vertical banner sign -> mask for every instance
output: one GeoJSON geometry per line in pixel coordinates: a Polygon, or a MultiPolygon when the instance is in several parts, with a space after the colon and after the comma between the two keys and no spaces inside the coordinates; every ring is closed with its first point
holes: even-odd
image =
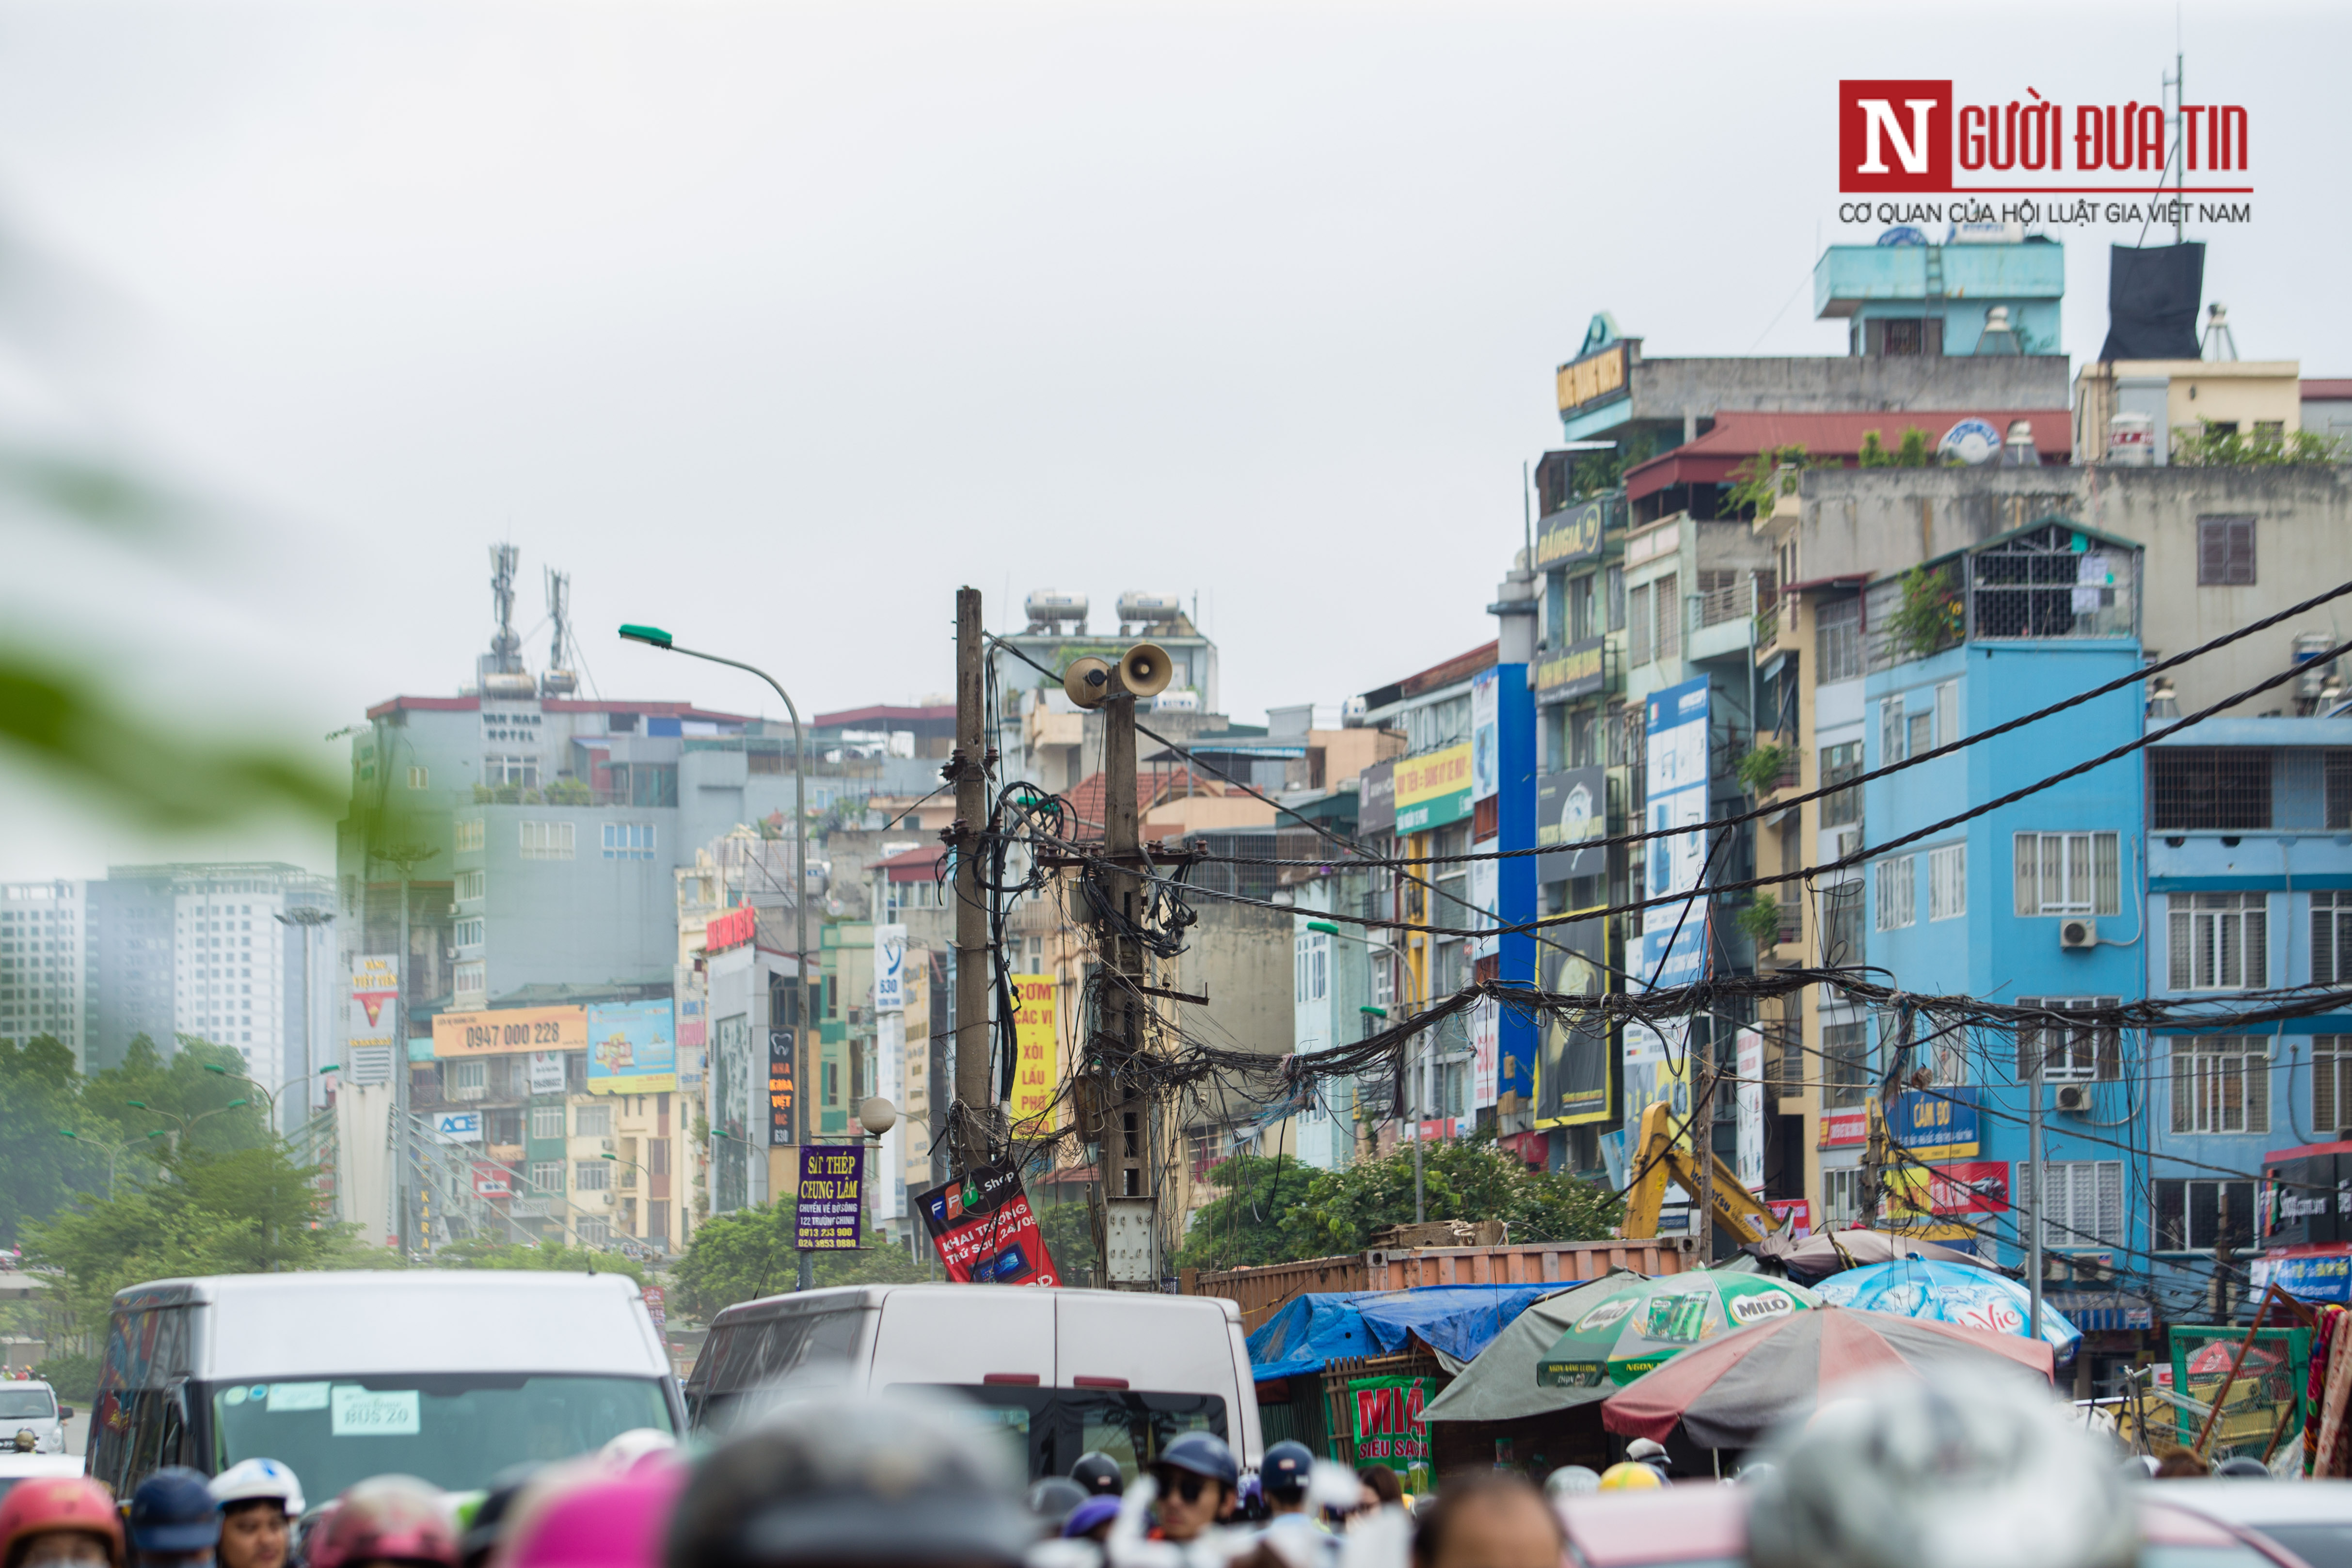
{"type": "Polygon", "coordinates": [[[902,1112],[899,1119],[876,1141],[875,1168],[870,1182],[872,1214],[877,1228],[903,1215],[904,1191],[902,1180],[908,1103],[905,1093],[907,1013],[903,1010],[878,1013],[876,1019],[876,1092],[902,1112]]]}
{"type": "Polygon", "coordinates": [[[1009,1157],[917,1195],[916,1200],[948,1278],[955,1281],[1051,1286],[1059,1283],[1021,1182],[1017,1166],[1009,1157]]]}
{"type": "Polygon", "coordinates": [[[1017,1011],[1014,1025],[1017,1057],[1015,1079],[1009,1112],[1015,1127],[1034,1123],[1049,1114],[1056,1088],[1058,1041],[1055,979],[1050,975],[1015,975],[1008,977],[1017,1011]]]}
{"type": "Polygon", "coordinates": [[[641,1295],[658,1337],[666,1333],[666,1292],[664,1287],[649,1285],[641,1288],[641,1295]]]}
{"type": "Polygon", "coordinates": [[[1627,1128],[1637,1128],[1643,1114],[1652,1103],[1665,1103],[1681,1131],[1675,1141],[1680,1147],[1692,1147],[1688,1124],[1692,1111],[1688,1073],[1690,1060],[1689,1019],[1661,1019],[1654,1025],[1628,1020],[1622,1031],[1624,1118],[1627,1128]]]}
{"type": "Polygon", "coordinates": [[[905,967],[908,946],[908,928],[903,925],[881,925],[875,926],[874,980],[874,1006],[878,1013],[903,1012],[906,1006],[905,967]]]}
{"type": "Polygon", "coordinates": [[[1474,1110],[1495,1105],[1499,1098],[1498,1070],[1501,1015],[1499,1004],[1491,998],[1482,998],[1472,1007],[1468,1030],[1472,1047],[1474,1110]]]}
{"type": "Polygon", "coordinates": [[[1390,1376],[1350,1379],[1348,1385],[1357,1464],[1381,1466],[1396,1471],[1405,1490],[1421,1496],[1430,1491],[1431,1448],[1421,1416],[1429,1394],[1427,1378],[1390,1376]]]}
{"type": "Polygon", "coordinates": [[[353,955],[351,958],[351,995],[348,1017],[346,1070],[351,1083],[364,1085],[389,1082],[397,1018],[398,983],[398,957],[388,955],[353,955]]]}
{"type": "Polygon", "coordinates": [[[533,1051],[529,1054],[529,1092],[534,1095],[563,1093],[566,1079],[564,1054],[559,1051],[533,1051]]]}
{"type": "Polygon", "coordinates": [[[789,1029],[772,1029],[768,1031],[767,1102],[768,1146],[774,1147],[790,1146],[794,1141],[794,1031],[789,1029]]]}
{"type": "MultiPolygon", "coordinates": [[[[1438,924],[1459,924],[1481,932],[1493,933],[1497,927],[1499,862],[1490,859],[1468,861],[1465,869],[1465,888],[1470,907],[1467,919],[1459,921],[1439,920],[1438,924]]],[[[1484,935],[1471,939],[1473,959],[1492,958],[1497,955],[1499,938],[1494,935],[1484,935]]],[[[1496,847],[1497,839],[1486,839],[1473,844],[1474,851],[1491,851],[1496,847]]]]}
{"type": "Polygon", "coordinates": [[[1760,1030],[1741,1028],[1736,1035],[1737,1169],[1739,1180],[1751,1193],[1760,1196],[1764,1186],[1764,1131],[1763,1044],[1760,1030]]]}
{"type": "Polygon", "coordinates": [[[795,1205],[795,1249],[802,1251],[855,1249],[860,1246],[863,1208],[865,1147],[855,1145],[803,1145],[795,1205]]]}
{"type": "MultiPolygon", "coordinates": [[[[1710,722],[1708,682],[1702,677],[1652,695],[1646,704],[1646,829],[1656,833],[1696,825],[1707,819],[1710,722]]],[[[1679,988],[1704,978],[1707,966],[1707,902],[1703,895],[1649,906],[1643,914],[1643,934],[1634,983],[1642,989],[1679,988]]],[[[1706,833],[1696,831],[1647,841],[1644,897],[1656,898],[1696,893],[1706,855],[1706,833]]]]}
{"type": "Polygon", "coordinates": [[[1473,678],[1471,695],[1472,752],[1471,795],[1473,803],[1496,797],[1499,791],[1499,674],[1491,668],[1473,678]]]}
{"type": "MultiPolygon", "coordinates": [[[[1536,1124],[1539,1128],[1612,1120],[1612,1066],[1609,1029],[1596,1015],[1548,1013],[1543,1017],[1538,1046],[1534,1091],[1536,1124]]],[[[1548,992],[1596,998],[1610,991],[1607,918],[1597,915],[1580,919],[1557,919],[1545,922],[1539,951],[1540,987],[1548,992]]]]}

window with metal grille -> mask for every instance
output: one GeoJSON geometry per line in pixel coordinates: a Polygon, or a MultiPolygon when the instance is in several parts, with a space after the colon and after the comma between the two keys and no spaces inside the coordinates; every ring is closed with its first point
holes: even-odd
{"type": "MultiPolygon", "coordinates": [[[[2119,1161],[2081,1161],[2077,1162],[2045,1162],[2042,1167],[2042,1243],[2045,1248],[2075,1249],[2098,1246],[2120,1246],[2124,1244],[2123,1163],[2119,1161]]],[[[2035,1204],[2036,1173],[2032,1162],[2021,1161],[2017,1166],[2019,1192],[2016,1211],[2021,1226],[2035,1204]]]]}
{"type": "Polygon", "coordinates": [[[1654,580],[1653,584],[1654,613],[1656,641],[1656,657],[1662,661],[1680,658],[1680,636],[1684,612],[1681,599],[1678,574],[1670,573],[1654,580]]]}
{"type": "Polygon", "coordinates": [[[2316,893],[2311,895],[2311,983],[2322,985],[2352,983],[2352,892],[2316,893]]]}
{"type": "Polygon", "coordinates": [[[2064,525],[2053,524],[2021,535],[1968,558],[1972,612],[1972,634],[1979,639],[2047,638],[2128,635],[2133,630],[2134,559],[2128,551],[2105,549],[2064,525]]]}
{"type": "Polygon", "coordinates": [[[486,1062],[480,1059],[447,1061],[444,1065],[444,1090],[453,1097],[464,1094],[478,1097],[486,1087],[486,1062]]]}
{"type": "Polygon", "coordinates": [[[2339,831],[2352,828],[2352,750],[2330,749],[2323,752],[2324,768],[2325,822],[2326,829],[2339,831]]]}
{"type": "Polygon", "coordinates": [[[2332,1141],[2352,1129],[2352,1037],[2334,1035],[2312,1037],[2311,1097],[2314,1136],[2320,1141],[2332,1141]]]}
{"type": "Polygon", "coordinates": [[[458,902],[478,901],[486,895],[486,872],[479,870],[458,872],[454,879],[454,897],[458,902]]]}
{"type": "Polygon", "coordinates": [[[1819,685],[1859,678],[1864,673],[1860,629],[1863,601],[1857,596],[1821,602],[1815,612],[1815,683],[1819,685]]]}
{"type": "Polygon", "coordinates": [[[1879,861],[1874,868],[1875,882],[1875,928],[1883,932],[1913,925],[1916,918],[1916,857],[1907,855],[1879,861]]]}
{"type": "Polygon", "coordinates": [[[1820,825],[1829,827],[1861,821],[1863,810],[1863,790],[1858,788],[1837,789],[1864,772],[1863,743],[1857,741],[1822,747],[1821,753],[1821,787],[1837,791],[1822,798],[1820,806],[1820,825]]]}
{"type": "Polygon", "coordinates": [[[562,1193],[564,1161],[534,1161],[529,1165],[527,1181],[536,1194],[554,1196],[562,1193]]]}
{"type": "Polygon", "coordinates": [[[2272,750],[2251,747],[2155,747],[2147,749],[2151,829],[2158,831],[2264,830],[2272,827],[2272,750]]]}
{"type": "Polygon", "coordinates": [[[2258,988],[2267,984],[2266,895],[2258,893],[2168,894],[2168,987],[2176,991],[2258,988]]]}
{"type": "Polygon", "coordinates": [[[564,1136],[565,1107],[560,1103],[533,1105],[530,1112],[530,1136],[536,1139],[557,1139],[564,1136]]]}
{"type": "Polygon", "coordinates": [[[2156,1251],[2209,1251],[2218,1246],[2236,1249],[2252,1247],[2255,1185],[2251,1181],[2160,1178],[2155,1181],[2156,1216],[2156,1251]]]}
{"type": "Polygon", "coordinates": [[[2199,585],[2250,585],[2255,582],[2255,557],[2254,517],[2249,516],[2210,516],[2199,518],[2199,585]]]}
{"type": "Polygon", "coordinates": [[[1822,1028],[1822,1103],[1825,1107],[1833,1108],[1863,1105],[1867,1095],[1870,1077],[1870,1048],[1865,1022],[1825,1024],[1822,1028]]]}
{"type": "Polygon", "coordinates": [[[1966,845],[1962,843],[1940,847],[1929,852],[1929,920],[1934,921],[1960,917],[1967,914],[1966,883],[1966,845]]]}
{"type": "Polygon", "coordinates": [[[2261,1040],[2244,1037],[2181,1037],[2171,1040],[2171,1129],[2175,1134],[2236,1133],[2268,1133],[2268,1057],[2261,1040]]]}
{"type": "Polygon", "coordinates": [[[2117,1081],[2121,1078],[2119,1030],[2113,1027],[2063,1021],[2063,1014],[2119,1007],[2120,997],[2022,997],[2018,999],[2019,1008],[2042,1009],[2061,1017],[2018,1025],[2018,1076],[2021,1082],[2032,1082],[2037,1055],[2043,1082],[2083,1081],[2117,1081]]]}
{"type": "Polygon", "coordinates": [[[1822,962],[1830,967],[1860,963],[1864,952],[1862,932],[1864,885],[1858,880],[1822,888],[1821,894],[1822,962]]]}
{"type": "Polygon", "coordinates": [[[611,1238],[610,1223],[601,1218],[580,1218],[576,1219],[574,1228],[577,1243],[583,1247],[603,1247],[609,1244],[611,1238]]]}
{"type": "Polygon", "coordinates": [[[2019,916],[2120,914],[2119,838],[2116,832],[2021,832],[2015,835],[2014,909],[2019,916]]]}
{"type": "Polygon", "coordinates": [[[1822,1175],[1824,1228],[1852,1224],[1863,1218],[1860,1209],[1860,1192],[1863,1172],[1857,1168],[1823,1170],[1822,1175]]]}
{"type": "Polygon", "coordinates": [[[1650,663],[1655,657],[1651,585],[1644,583],[1627,590],[1628,619],[1628,661],[1630,665],[1638,666],[1650,663]]]}
{"type": "Polygon", "coordinates": [[[600,1158],[574,1161],[573,1180],[574,1190],[582,1192],[601,1192],[609,1190],[611,1165],[600,1158]]]}

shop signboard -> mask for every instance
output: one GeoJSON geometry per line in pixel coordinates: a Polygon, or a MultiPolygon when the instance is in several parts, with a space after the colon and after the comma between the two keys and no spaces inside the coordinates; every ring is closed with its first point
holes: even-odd
{"type": "Polygon", "coordinates": [[[1483,1109],[1496,1103],[1499,1091],[1498,1073],[1500,1007],[1492,998],[1480,998],[1472,1007],[1468,1026],[1472,1053],[1474,1109],[1483,1109]]]}
{"type": "Polygon", "coordinates": [[[482,1142],[481,1117],[478,1110],[439,1112],[433,1116],[433,1133],[436,1141],[446,1144],[478,1144],[482,1142]]]}
{"type": "Polygon", "coordinates": [[[1556,376],[1556,395],[1560,413],[1570,415],[1603,401],[1622,395],[1626,388],[1632,344],[1622,339],[1559,368],[1556,376]]]}
{"type": "Polygon", "coordinates": [[[1395,785],[1396,763],[1392,759],[1381,761],[1363,769],[1359,776],[1358,811],[1359,834],[1365,837],[1385,836],[1394,832],[1396,817],[1395,785]]]}
{"type": "Polygon", "coordinates": [[[443,1060],[496,1055],[586,1051],[588,1044],[586,1009],[574,1007],[520,1008],[438,1014],[433,1020],[433,1056],[443,1060]]]}
{"type": "Polygon", "coordinates": [[[1607,687],[1607,639],[1595,637],[1570,644],[1537,661],[1530,685],[1539,705],[1564,702],[1601,692],[1607,687]]]}
{"type": "Polygon", "coordinates": [[[1499,789],[1499,671],[1488,668],[1473,678],[1471,692],[1472,738],[1472,803],[1495,798],[1499,789]]]}
{"type": "Polygon", "coordinates": [[[1869,1128],[1869,1113],[1864,1106],[1834,1109],[1825,1109],[1820,1113],[1817,1148],[1823,1149],[1858,1146],[1867,1142],[1869,1128]]]}
{"type": "Polygon", "coordinates": [[[2303,1301],[2352,1305],[2352,1243],[2323,1243],[2269,1250],[2251,1265],[2252,1288],[2256,1293],[2273,1283],[2303,1301]]]}
{"type": "Polygon", "coordinates": [[[1451,824],[1472,815],[1471,742],[1466,741],[1419,756],[1397,759],[1394,765],[1394,832],[1399,835],[1415,833],[1451,824]]]}
{"type": "Polygon", "coordinates": [[[1892,1221],[1906,1222],[1930,1216],[2007,1213],[2011,1207],[2011,1173],[2009,1162],[1971,1160],[1928,1166],[1899,1165],[1885,1172],[1887,1217],[1892,1221]]]}
{"type": "Polygon", "coordinates": [[[1931,1162],[1970,1158],[1979,1154],[1979,1089],[1956,1086],[1900,1092],[1888,1120],[1889,1135],[1915,1159],[1931,1162]]]}
{"type": "Polygon", "coordinates": [[[1650,905],[1645,911],[1636,984],[1640,988],[1670,988],[1697,983],[1706,973],[1708,902],[1696,891],[1706,857],[1706,832],[1697,830],[1707,815],[1710,726],[1710,684],[1703,677],[1654,694],[1646,701],[1646,828],[1670,836],[1645,841],[1644,896],[1673,900],[1650,905]]]}
{"type": "Polygon", "coordinates": [[[706,922],[704,949],[708,955],[752,943],[757,935],[757,911],[749,905],[743,905],[712,916],[706,922]]]}
{"type": "MultiPolygon", "coordinates": [[[[1610,1028],[1596,1016],[1548,1013],[1541,1017],[1536,1056],[1535,1119],[1538,1128],[1613,1121],[1612,1067],[1610,1028]]],[[[1539,927],[1538,950],[1542,989],[1550,993],[1597,998],[1610,992],[1610,926],[1605,915],[1549,919],[1539,927]]]]}
{"type": "Polygon", "coordinates": [[[380,955],[355,955],[350,959],[351,987],[348,1015],[346,1071],[349,1082],[360,1085],[389,1082],[398,1023],[399,965],[397,954],[380,955]]]}
{"type": "Polygon", "coordinates": [[[1014,1026],[1016,1057],[1014,1082],[1009,1111],[1015,1127],[1044,1131],[1043,1119],[1050,1114],[1055,1094],[1058,1062],[1057,985],[1052,975],[1031,974],[1007,976],[1015,1005],[1014,1026]]]}
{"type": "Polygon", "coordinates": [[[772,1029],[768,1031],[767,1072],[767,1105],[768,1144],[770,1147],[787,1147],[795,1142],[794,1116],[795,1078],[794,1031],[789,1029],[772,1029]]]}
{"type": "Polygon", "coordinates": [[[1613,507],[1610,497],[1596,497],[1569,505],[1546,516],[1538,526],[1535,567],[1539,570],[1570,567],[1600,559],[1603,553],[1607,524],[1613,507]]]}
{"type": "Polygon", "coordinates": [[[1018,1166],[1010,1156],[917,1195],[916,1202],[949,1279],[957,1282],[1052,1286],[1059,1283],[1021,1181],[1018,1166]]]}
{"type": "Polygon", "coordinates": [[[641,1296],[657,1335],[666,1334],[666,1291],[664,1286],[647,1285],[641,1288],[641,1296]]]}
{"type": "Polygon", "coordinates": [[[1665,1018],[1653,1024],[1629,1020],[1621,1029],[1621,1049],[1623,1115],[1627,1128],[1638,1129],[1643,1113],[1653,1103],[1665,1103],[1675,1124],[1682,1128],[1674,1140],[1682,1147],[1690,1147],[1690,1020],[1685,1018],[1665,1018]]]}
{"type": "Polygon", "coordinates": [[[908,928],[899,923],[874,926],[874,1005],[877,1012],[903,1012],[906,1005],[905,967],[908,945],[908,928]]]}
{"type": "Polygon", "coordinates": [[[1546,852],[1538,856],[1538,881],[1547,883],[1605,874],[1606,849],[1596,842],[1607,835],[1606,779],[1603,768],[1587,768],[1540,775],[1537,782],[1537,844],[1546,852]]]}
{"type": "Polygon", "coordinates": [[[529,1092],[534,1095],[559,1094],[564,1092],[566,1080],[565,1057],[560,1051],[532,1051],[529,1056],[528,1077],[529,1092]]]}
{"type": "Polygon", "coordinates": [[[2264,1162],[2265,1183],[2262,1201],[2262,1239],[2267,1248],[2287,1248],[2352,1240],[2352,1155],[2325,1153],[2290,1155],[2273,1154],[2264,1162]]]}
{"type": "Polygon", "coordinates": [[[513,1190],[513,1173],[506,1166],[492,1161],[474,1161],[472,1165],[472,1186],[477,1196],[488,1198],[511,1197],[513,1190]]]}
{"type": "Polygon", "coordinates": [[[1432,1456],[1429,1436],[1423,1424],[1422,1412],[1433,1391],[1427,1377],[1375,1376],[1349,1379],[1347,1385],[1356,1461],[1360,1466],[1377,1465],[1395,1471],[1404,1490],[1418,1496],[1430,1492],[1432,1456]]]}
{"type": "Polygon", "coordinates": [[[1761,1194],[1764,1185],[1764,1124],[1763,1040],[1759,1030],[1743,1027],[1735,1034],[1736,1103],[1736,1156],[1738,1178],[1751,1194],[1761,1194]]]}
{"type": "Polygon", "coordinates": [[[1769,1199],[1765,1204],[1779,1225],[1786,1226],[1790,1240],[1805,1239],[1811,1232],[1811,1207],[1809,1199],[1769,1199]]]}
{"type": "Polygon", "coordinates": [[[800,1251],[856,1249],[861,1245],[866,1147],[854,1145],[804,1145],[800,1150],[798,1184],[795,1190],[795,1249],[800,1251]]]}
{"type": "Polygon", "coordinates": [[[592,1094],[635,1094],[674,1092],[677,1088],[677,1057],[672,1002],[665,999],[589,1006],[586,1009],[588,1045],[586,1087],[592,1094]]]}

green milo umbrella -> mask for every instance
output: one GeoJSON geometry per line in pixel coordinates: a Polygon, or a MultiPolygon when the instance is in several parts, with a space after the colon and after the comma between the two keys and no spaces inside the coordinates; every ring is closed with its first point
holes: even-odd
{"type": "Polygon", "coordinates": [[[1820,1305],[1821,1298],[1812,1291],[1780,1278],[1725,1270],[1698,1270],[1658,1277],[1626,1276],[1621,1288],[1580,1303],[1580,1312],[1536,1364],[1538,1385],[1570,1388],[1623,1385],[1706,1339],[1820,1305]]]}

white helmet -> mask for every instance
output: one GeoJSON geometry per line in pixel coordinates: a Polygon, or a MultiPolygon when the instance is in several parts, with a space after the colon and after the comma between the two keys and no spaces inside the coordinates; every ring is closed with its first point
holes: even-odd
{"type": "Polygon", "coordinates": [[[209,1490],[215,1502],[225,1509],[237,1502],[272,1499],[279,1500],[289,1518],[302,1514],[306,1504],[299,1478],[292,1469],[275,1459],[256,1457],[240,1462],[209,1481],[209,1490]]]}

